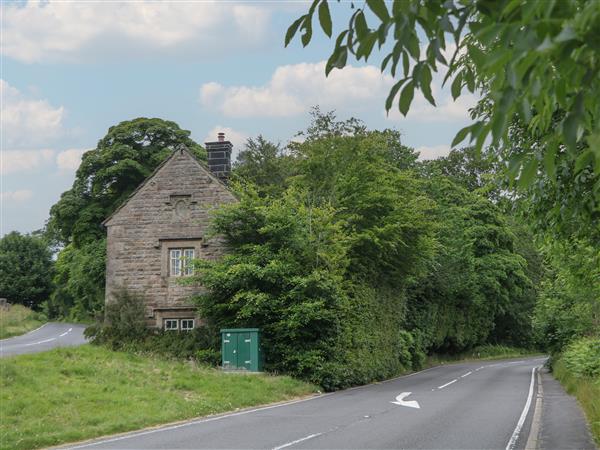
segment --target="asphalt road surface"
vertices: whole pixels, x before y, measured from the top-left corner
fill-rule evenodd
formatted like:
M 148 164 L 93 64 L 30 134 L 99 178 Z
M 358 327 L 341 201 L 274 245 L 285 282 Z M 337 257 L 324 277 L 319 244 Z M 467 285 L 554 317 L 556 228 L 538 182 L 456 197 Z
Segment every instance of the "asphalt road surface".
M 529 443 L 529 448 L 594 448 L 581 413 L 573 398 L 566 395 L 560 386 L 553 385 L 546 388 L 557 397 L 544 402 L 538 380 L 545 380 L 538 373 L 545 358 L 527 359 L 469 363 L 440 366 L 388 381 L 289 403 L 242 411 L 71 445 L 69 448 L 169 449 L 365 449 L 523 449 Z M 535 436 L 530 437 L 530 430 L 535 430 Z M 560 442 L 554 442 L 558 435 Z
M 29 353 L 33 353 L 50 350 L 57 347 L 74 346 L 80 345 L 86 342 L 83 333 L 85 326 L 74 324 L 50 322 L 26 334 L 6 339 L 0 340 L 0 357 L 10 356 Z

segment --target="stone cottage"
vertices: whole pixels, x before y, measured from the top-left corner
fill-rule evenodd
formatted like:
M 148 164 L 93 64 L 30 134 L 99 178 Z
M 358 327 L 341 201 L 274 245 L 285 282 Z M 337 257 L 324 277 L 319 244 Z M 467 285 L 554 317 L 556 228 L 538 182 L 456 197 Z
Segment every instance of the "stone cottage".
M 192 258 L 217 258 L 223 254 L 223 247 L 219 239 L 207 239 L 206 235 L 210 220 L 210 210 L 224 203 L 237 201 L 226 185 L 231 168 L 230 159 L 233 145 L 219 132 L 218 141 L 205 143 L 208 156 L 208 166 L 198 160 L 184 147 L 175 150 L 131 195 L 116 211 L 103 222 L 107 230 L 106 303 L 112 301 L 116 292 L 123 288 L 143 298 L 146 306 L 146 316 L 149 326 L 158 328 L 187 330 L 196 327 L 198 318 L 189 297 L 199 292 L 200 287 L 180 284 L 182 278 L 193 274 Z

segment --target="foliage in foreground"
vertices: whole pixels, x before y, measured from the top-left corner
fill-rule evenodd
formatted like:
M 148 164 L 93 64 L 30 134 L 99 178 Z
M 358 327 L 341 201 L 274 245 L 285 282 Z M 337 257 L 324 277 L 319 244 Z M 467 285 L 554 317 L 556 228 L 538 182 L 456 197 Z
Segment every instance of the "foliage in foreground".
M 24 306 L 16 304 L 18 305 L 12 305 L 9 310 L 0 309 L 0 339 L 23 334 L 39 327 L 45 322 L 46 318 L 42 313 L 32 311 L 32 310 Z
M 342 126 L 317 112 L 304 142 L 293 146 L 294 177 L 278 188 L 280 195 L 265 195 L 265 190 L 241 185 L 238 190 L 240 202 L 223 207 L 214 218 L 214 232 L 224 237 L 229 252 L 222 260 L 198 262 L 198 280 L 208 291 L 199 298 L 200 314 L 214 327 L 258 327 L 263 330 L 266 368 L 304 378 L 329 390 L 386 378 L 420 366 L 426 353 L 437 350 L 456 353 L 490 342 L 526 346 L 532 344 L 530 320 L 535 297 L 526 269 L 527 260 L 517 253 L 515 236 L 499 209 L 485 198 L 468 192 L 440 174 L 430 179 L 417 174 L 414 152 L 401 146 L 397 131 L 369 132 L 364 127 Z
M 52 280 L 53 264 L 50 252 L 46 243 L 40 236 L 32 235 L 23 235 L 14 231 L 0 238 L 0 298 L 5 298 L 11 303 L 21 304 L 34 309 L 39 309 L 43 301 L 47 299 L 52 289 Z
M 264 375 L 233 376 L 186 362 L 176 362 L 110 351 L 101 347 L 86 345 L 78 348 L 59 349 L 37 354 L 5 358 L 0 359 L 0 401 L 2 405 L 0 425 L 0 448 L 13 450 L 39 448 L 201 416 L 293 398 L 315 392 L 315 387 L 288 377 L 279 377 Z
M 348 56 L 366 60 L 374 53 L 382 52 L 381 69 L 400 79 L 391 88 L 385 105 L 389 112 L 397 98 L 399 111 L 406 116 L 414 97 L 414 91 L 418 89 L 431 104 L 435 106 L 432 85 L 436 71 L 451 83 L 452 96 L 456 99 L 466 88 L 470 93 L 481 92 L 484 100 L 472 113 L 474 122 L 457 133 L 453 146 L 469 136 L 479 150 L 490 137 L 494 150 L 508 148 L 512 179 L 519 178 L 520 184 L 530 184 L 540 173 L 554 180 L 559 173 L 557 159 L 567 159 L 574 170 L 566 175 L 572 180 L 589 173 L 595 180 L 590 196 L 600 199 L 600 129 L 597 122 L 600 112 L 600 63 L 597 31 L 600 25 L 600 2 L 584 0 L 540 1 L 491 0 L 405 1 L 368 0 L 356 5 L 351 2 L 348 11 L 349 21 L 342 28 L 326 66 L 326 73 L 347 66 Z M 289 27 L 285 39 L 286 46 L 297 34 L 305 47 L 311 42 L 314 18 L 318 16 L 322 30 L 331 38 L 333 29 L 328 0 L 314 0 L 308 10 Z M 510 147 L 509 129 L 513 120 L 523 123 L 528 131 L 539 136 L 539 146 Z M 553 202 L 558 209 L 569 193 L 564 191 Z M 583 205 L 589 199 L 581 196 L 577 201 Z
M 566 347 L 565 351 L 554 362 L 552 367 L 554 375 L 561 382 L 568 392 L 576 396 L 586 415 L 596 443 L 600 445 L 600 338 L 585 338 L 574 342 Z

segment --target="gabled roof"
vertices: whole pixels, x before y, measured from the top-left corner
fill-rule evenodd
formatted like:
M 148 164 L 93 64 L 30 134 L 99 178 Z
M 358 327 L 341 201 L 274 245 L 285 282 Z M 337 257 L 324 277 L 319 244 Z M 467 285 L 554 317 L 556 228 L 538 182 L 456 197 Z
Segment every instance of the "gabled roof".
M 196 157 L 184 144 L 181 144 L 162 162 L 157 166 L 154 170 L 114 211 L 102 222 L 102 225 L 106 226 L 109 221 L 123 208 L 127 205 L 132 198 L 159 172 L 162 167 L 163 167 L 179 152 L 180 154 L 184 152 L 188 155 L 198 164 L 201 169 L 203 169 L 212 180 L 222 185 L 226 189 L 231 192 L 228 186 L 224 182 L 214 175 L 207 165 Z

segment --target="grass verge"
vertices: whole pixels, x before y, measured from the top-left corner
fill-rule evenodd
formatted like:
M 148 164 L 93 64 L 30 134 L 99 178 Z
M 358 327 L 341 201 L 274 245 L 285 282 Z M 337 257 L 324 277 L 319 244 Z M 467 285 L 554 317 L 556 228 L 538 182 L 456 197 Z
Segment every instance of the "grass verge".
M 8 310 L 0 309 L 0 339 L 2 339 L 26 333 L 41 326 L 46 321 L 42 314 L 35 312 L 28 308 L 22 305 L 14 304 Z
M 553 375 L 559 380 L 567 392 L 575 396 L 583 409 L 588 421 L 594 440 L 600 446 L 600 338 L 596 337 L 582 338 L 573 342 L 564 349 L 562 354 L 558 355 L 553 361 L 552 366 Z
M 110 351 L 101 347 L 86 345 L 77 348 L 59 349 L 43 353 L 0 359 L 0 449 L 29 449 L 76 441 L 201 416 L 284 400 L 316 392 L 317 387 L 284 376 L 227 374 L 214 369 L 206 368 L 187 363 Z
M 569 371 L 560 359 L 553 364 L 553 374 L 561 383 L 568 393 L 575 396 L 578 400 L 588 420 L 592 434 L 597 444 L 600 445 L 600 379 L 595 379 L 588 377 L 580 377 L 576 376 Z

